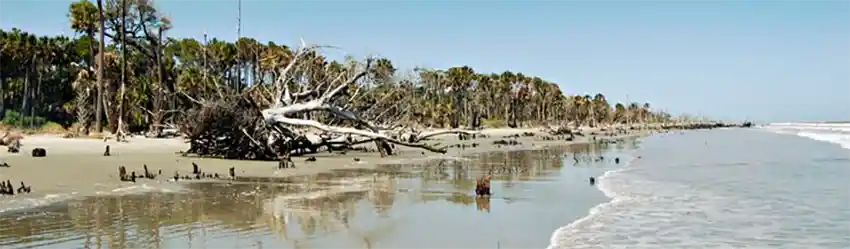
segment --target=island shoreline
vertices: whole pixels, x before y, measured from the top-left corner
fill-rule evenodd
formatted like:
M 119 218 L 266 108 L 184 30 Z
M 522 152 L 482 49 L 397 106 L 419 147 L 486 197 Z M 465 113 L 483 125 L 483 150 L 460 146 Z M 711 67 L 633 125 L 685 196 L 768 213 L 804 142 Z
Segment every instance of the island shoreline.
M 354 152 L 343 154 L 323 152 L 294 158 L 296 169 L 277 169 L 278 162 L 231 160 L 180 156 L 177 152 L 189 146 L 179 139 L 157 139 L 133 138 L 127 143 L 79 138 L 69 139 L 51 135 L 36 135 L 23 139 L 24 148 L 29 149 L 37 147 L 47 149 L 48 157 L 34 158 L 24 152 L 15 154 L 0 152 L 0 158 L 11 166 L 0 169 L 0 179 L 10 179 L 12 183 L 23 181 L 34 189 L 33 193 L 0 197 L 0 203 L 35 203 L 30 207 L 21 206 L 7 210 L 25 209 L 74 199 L 106 194 L 128 194 L 119 190 L 134 190 L 128 193 L 139 193 L 155 191 L 178 191 L 181 187 L 174 188 L 173 174 L 190 175 L 193 163 L 199 164 L 200 170 L 225 177 L 229 167 L 235 167 L 237 178 L 254 179 L 265 178 L 285 181 L 294 177 L 304 177 L 341 170 L 367 170 L 393 164 L 412 165 L 423 165 L 439 160 L 460 160 L 472 154 L 519 150 L 539 150 L 554 146 L 563 146 L 640 137 L 671 130 L 658 127 L 643 126 L 632 129 L 610 130 L 583 128 L 584 134 L 569 141 L 549 135 L 540 128 L 483 129 L 479 132 L 487 137 L 461 141 L 455 136 L 448 135 L 432 138 L 432 142 L 456 146 L 444 154 L 428 153 L 414 148 L 398 147 L 396 155 L 382 158 L 376 153 Z M 117 167 L 122 166 L 141 175 L 141 167 L 146 164 L 152 172 L 163 173 L 154 180 L 141 179 L 134 183 L 119 181 Z M 108 157 L 101 154 L 102 146 L 112 146 L 113 155 Z M 516 140 L 518 145 L 498 145 L 498 140 Z M 199 180 L 178 180 L 177 183 L 191 183 Z M 305 162 L 308 157 L 316 158 L 316 162 Z

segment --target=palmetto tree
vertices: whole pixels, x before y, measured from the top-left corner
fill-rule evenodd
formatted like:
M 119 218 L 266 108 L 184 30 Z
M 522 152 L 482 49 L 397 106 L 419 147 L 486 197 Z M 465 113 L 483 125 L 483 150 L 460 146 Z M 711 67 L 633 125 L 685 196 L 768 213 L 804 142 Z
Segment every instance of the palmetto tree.
M 53 115 L 52 120 L 70 123 L 77 122 L 85 129 L 90 116 L 107 114 L 106 125 L 115 131 L 126 129 L 136 131 L 161 129 L 163 122 L 173 122 L 204 100 L 214 100 L 228 94 L 247 93 L 261 106 L 268 106 L 270 98 L 261 97 L 274 90 L 271 83 L 279 79 L 282 68 L 292 61 L 295 52 L 286 45 L 269 41 L 262 44 L 254 38 L 243 37 L 234 42 L 211 38 L 202 42 L 192 38 L 166 37 L 172 23 L 148 1 L 116 0 L 79 0 L 70 4 L 67 15 L 70 27 L 82 36 L 71 39 L 60 37 L 38 36 L 16 29 L 0 31 L 0 118 L 8 108 L 29 115 Z M 517 126 L 572 122 L 576 125 L 603 125 L 607 123 L 630 123 L 669 120 L 669 114 L 652 112 L 648 103 L 624 103 L 611 106 L 603 93 L 581 94 L 563 92 L 560 85 L 542 78 L 514 71 L 494 72 L 478 72 L 471 66 L 461 65 L 445 69 L 425 69 L 409 71 L 396 67 L 390 58 L 374 58 L 368 78 L 350 86 L 351 99 L 340 100 L 341 104 L 376 124 L 402 124 L 441 127 L 478 126 L 478 118 L 485 119 L 484 124 Z M 292 72 L 286 83 L 293 91 L 318 86 L 333 80 L 342 72 L 346 79 L 356 72 L 352 66 L 362 67 L 366 63 L 350 59 L 337 61 L 330 60 L 318 51 L 304 56 L 304 66 Z M 327 115 L 315 115 L 313 119 L 332 122 Z M 68 117 L 58 117 L 54 112 L 64 112 Z M 104 63 L 98 63 L 99 55 L 103 55 Z M 106 105 L 98 112 L 96 105 Z

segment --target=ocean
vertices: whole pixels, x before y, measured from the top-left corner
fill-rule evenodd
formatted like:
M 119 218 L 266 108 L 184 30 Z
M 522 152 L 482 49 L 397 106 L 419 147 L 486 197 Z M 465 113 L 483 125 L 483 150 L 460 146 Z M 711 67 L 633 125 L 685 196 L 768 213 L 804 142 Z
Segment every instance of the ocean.
M 548 248 L 833 248 L 850 248 L 850 146 L 850 124 L 818 124 L 782 123 L 751 129 L 721 129 L 666 133 L 645 138 L 629 166 L 606 172 L 599 180 L 598 187 L 611 201 L 592 208 L 589 215 L 557 230 L 553 234 Z

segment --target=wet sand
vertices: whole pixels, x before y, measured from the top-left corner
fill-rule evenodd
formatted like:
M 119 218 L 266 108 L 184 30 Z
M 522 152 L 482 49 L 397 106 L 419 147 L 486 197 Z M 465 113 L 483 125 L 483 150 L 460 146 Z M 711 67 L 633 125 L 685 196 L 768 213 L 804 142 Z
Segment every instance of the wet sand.
M 7 162 L 12 167 L 0 167 L 0 180 L 10 180 L 16 188 L 22 181 L 32 187 L 32 193 L 12 196 L 0 196 L 0 211 L 22 208 L 70 199 L 100 194 L 113 193 L 117 194 L 166 189 L 172 192 L 180 189 L 179 185 L 168 182 L 175 174 L 186 175 L 192 172 L 192 163 L 199 164 L 201 171 L 227 176 L 229 167 L 235 167 L 237 177 L 279 177 L 312 175 L 317 173 L 340 169 L 374 169 L 377 165 L 399 163 L 421 163 L 440 158 L 453 158 L 472 153 L 503 150 L 524 150 L 556 145 L 574 144 L 589 141 L 591 136 L 581 136 L 570 142 L 562 140 L 543 141 L 542 136 L 516 138 L 522 144 L 513 146 L 496 146 L 492 143 L 506 136 L 530 132 L 543 135 L 538 129 L 490 129 L 482 131 L 489 138 L 461 141 L 452 135 L 440 136 L 428 143 L 440 143 L 444 145 L 479 144 L 474 148 L 451 148 L 447 154 L 443 155 L 412 148 L 397 146 L 397 155 L 381 158 L 378 153 L 350 152 L 345 155 L 334 153 L 316 153 L 317 162 L 305 162 L 305 157 L 293 157 L 296 169 L 277 169 L 277 162 L 246 161 L 185 157 L 176 153 L 188 149 L 188 145 L 181 139 L 159 139 L 131 138 L 129 143 L 88 139 L 68 139 L 47 135 L 27 136 L 22 143 L 21 153 L 13 154 L 0 150 L 0 160 Z M 156 180 L 140 180 L 136 183 L 119 182 L 118 167 L 122 165 L 140 175 L 144 164 L 153 172 L 163 172 Z M 47 157 L 35 158 L 28 155 L 31 150 L 39 147 L 47 149 Z M 102 156 L 106 144 L 111 147 L 112 156 Z
M 618 144 L 576 144 L 543 150 L 468 154 L 469 160 L 444 160 L 422 165 L 385 165 L 367 169 L 346 169 L 309 175 L 284 177 L 277 183 L 234 183 L 210 182 L 185 185 L 186 192 L 98 196 L 31 209 L 0 214 L 0 248 L 40 247 L 49 248 L 327 248 L 544 248 L 553 230 L 585 215 L 590 208 L 608 199 L 596 189 L 588 185 L 587 178 L 620 166 L 627 161 L 627 153 L 636 143 L 627 142 Z M 493 188 L 494 196 L 488 199 L 471 196 L 475 178 L 488 172 L 494 174 Z M 621 164 L 612 163 L 614 157 L 622 158 Z M 574 165 L 573 155 L 581 160 Z

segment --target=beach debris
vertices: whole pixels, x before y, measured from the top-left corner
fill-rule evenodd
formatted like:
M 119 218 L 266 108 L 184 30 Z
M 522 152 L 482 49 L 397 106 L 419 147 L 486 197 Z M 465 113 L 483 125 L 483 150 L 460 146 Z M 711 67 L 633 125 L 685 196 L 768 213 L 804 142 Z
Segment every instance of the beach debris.
M 186 180 L 191 180 L 192 178 L 191 176 L 187 175 L 181 176 L 178 171 L 175 171 L 173 178 L 173 179 L 175 182 L 181 179 Z
M 150 173 L 146 164 L 143 165 L 144 174 L 144 178 L 151 179 L 151 180 L 155 179 L 158 175 L 151 172 Z M 161 170 L 160 169 L 159 174 L 161 174 Z
M 9 180 L 5 181 L 0 181 L 0 194 L 5 195 L 13 195 L 15 194 L 12 186 Z
M 360 162 L 361 161 L 360 158 L 355 157 L 355 158 L 352 159 L 356 162 Z
M 4 161 L 0 161 L 0 167 L 11 167 L 8 163 Z
M 120 166 L 119 167 L 119 177 L 120 181 L 131 182 L 136 182 L 136 180 L 137 176 L 136 176 L 135 172 L 131 172 L 128 176 L 127 172 L 126 167 L 122 165 Z
M 104 156 L 109 156 L 111 155 L 110 150 L 110 146 L 108 145 L 106 145 L 105 148 L 103 155 Z
M 313 156 L 308 157 L 305 161 L 308 162 L 314 162 L 318 160 Z
M 8 145 L 7 152 L 12 153 L 18 153 L 21 145 L 19 140 L 14 140 Z
M 198 165 L 194 162 L 191 162 L 191 163 L 193 167 L 192 175 L 193 174 L 200 174 L 201 172 Z
M 502 138 L 518 138 L 520 137 L 519 134 L 512 134 L 514 135 L 510 135 L 502 136 Z
M 196 163 L 192 162 L 193 168 L 193 172 L 189 174 L 185 175 L 180 175 L 179 171 L 175 171 L 171 179 L 175 182 L 181 180 L 186 180 L 217 179 L 221 179 L 220 175 L 217 173 L 213 173 L 205 172 L 201 171 L 199 167 Z M 151 174 L 151 177 L 155 177 L 163 174 L 161 168 L 156 175 Z M 235 173 L 232 167 L 231 168 L 231 174 Z
M 490 189 L 491 175 L 487 174 L 489 175 L 483 176 L 476 181 L 476 188 L 475 190 L 476 196 L 483 197 L 489 197 L 491 194 Z
M 544 131 L 548 133 L 553 136 L 570 135 L 574 134 L 573 133 L 571 129 L 570 129 L 566 126 L 560 126 L 550 127 L 546 126 L 548 127 L 544 127 Z
M 45 149 L 40 147 L 38 148 L 34 148 L 31 152 L 31 156 L 34 157 L 46 157 L 47 153 Z
M 30 193 L 31 191 L 31 186 L 26 186 L 24 182 L 22 181 L 20 183 L 20 187 L 17 189 L 18 193 L 19 194 L 26 193 Z
M 295 168 L 295 165 L 293 161 L 292 163 L 291 157 L 289 153 L 284 153 L 284 155 L 280 157 L 280 159 L 278 165 L 278 169 L 293 168 Z M 344 155 L 344 150 L 343 153 Z
M 6 181 L 0 181 L 0 194 L 5 195 L 13 195 L 15 194 L 15 190 L 10 180 L 7 179 Z M 20 182 L 21 186 L 17 188 L 17 193 L 19 194 L 30 193 L 31 191 L 31 186 L 27 186 L 23 181 Z
M 495 145 L 517 145 L 522 144 L 516 140 L 512 139 L 508 140 L 501 139 L 503 140 L 499 140 L 493 141 L 494 146 Z

